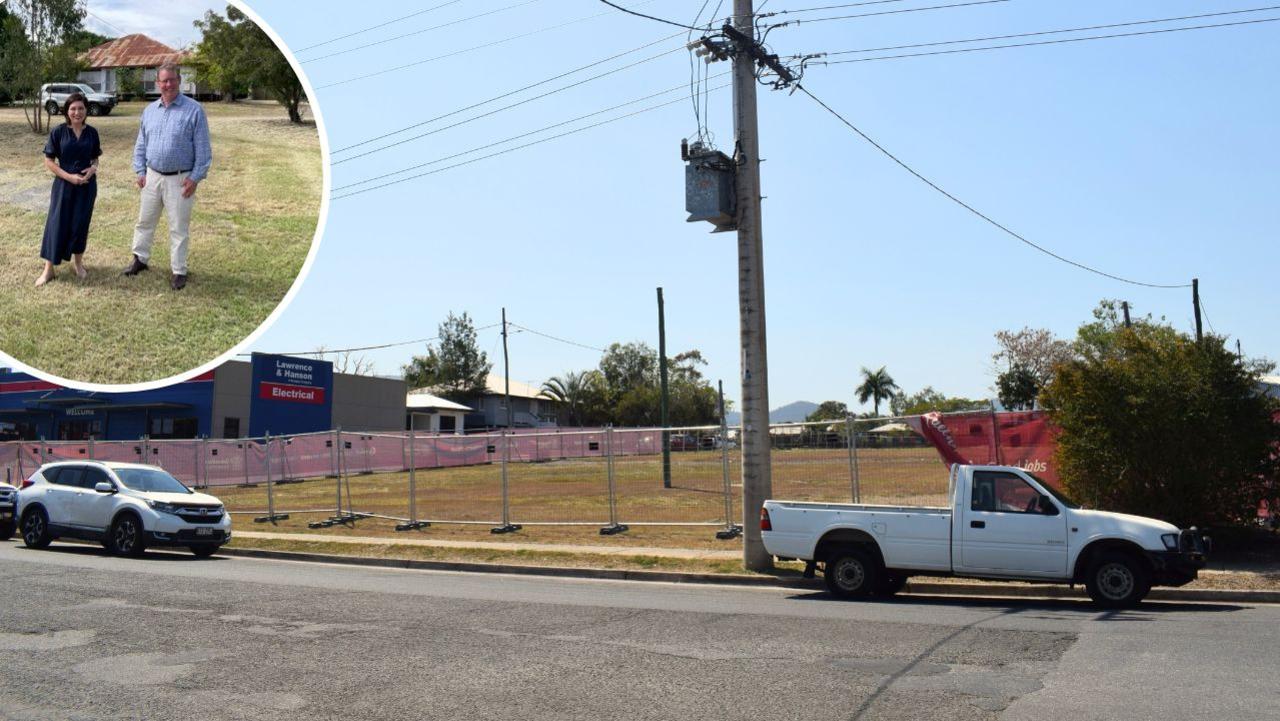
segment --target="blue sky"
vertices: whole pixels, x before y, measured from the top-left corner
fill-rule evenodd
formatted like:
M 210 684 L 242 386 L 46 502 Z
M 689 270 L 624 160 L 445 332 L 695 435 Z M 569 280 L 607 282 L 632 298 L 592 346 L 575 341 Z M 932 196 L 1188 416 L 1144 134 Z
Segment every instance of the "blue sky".
M 88 12 L 84 23 L 86 28 L 110 37 L 115 37 L 126 34 L 141 33 L 172 47 L 180 49 L 199 41 L 199 32 L 192 25 L 194 20 L 202 18 L 206 9 L 223 13 L 227 3 L 213 0 L 88 0 L 86 7 Z
M 1280 22 L 1037 47 L 808 68 L 806 87 L 926 176 L 1006 225 L 1063 255 L 1111 273 L 1160 284 L 1199 280 L 1209 327 L 1241 341 L 1246 354 L 1280 358 L 1280 306 L 1273 301 L 1280 218 L 1274 70 L 1280 63 Z M 276 353 L 374 345 L 433 336 L 447 312 L 469 312 L 479 326 L 497 324 L 503 306 L 515 324 L 591 347 L 638 339 L 657 347 L 655 287 L 665 288 L 669 352 L 700 348 L 731 398 L 738 397 L 737 271 L 735 237 L 685 222 L 680 140 L 697 132 L 688 88 L 577 125 L 683 97 L 683 102 L 555 141 L 332 202 L 325 238 L 306 284 L 253 350 Z M 897 167 L 804 96 L 760 90 L 760 118 L 771 407 L 797 400 L 851 400 L 860 367 L 885 367 L 908 393 L 929 385 L 954 396 L 990 397 L 993 332 L 1031 325 L 1070 337 L 1102 298 L 1128 299 L 1137 313 L 1164 316 L 1180 329 L 1193 329 L 1190 290 L 1149 289 L 1094 276 L 1039 254 L 964 211 Z M 662 38 L 677 29 L 615 12 L 595 0 L 462 0 L 409 19 L 297 54 L 314 87 L 333 149 L 343 148 Z M 889 46 L 1058 29 L 1258 7 L 1247 3 L 1200 0 L 1016 0 L 968 7 L 801 24 L 772 31 L 768 45 L 781 55 Z M 691 69 L 681 36 L 599 67 L 596 74 L 670 49 L 675 52 L 592 83 L 333 167 L 334 187 L 433 160 L 688 83 Z M 250 5 L 295 50 L 445 2 L 348 2 L 259 0 Z M 520 331 L 511 337 L 512 377 L 537 384 L 552 374 L 595 366 L 599 352 Z M 730 95 L 723 89 L 709 96 L 708 126 L 721 149 L 732 149 Z M 701 0 L 621 0 L 643 12 L 689 23 Z M 422 345 L 363 352 L 381 374 L 394 374 Z M 348 82 L 355 78 L 586 17 L 591 19 L 436 61 Z M 810 18 L 941 4 L 910 1 L 785 16 Z M 501 368 L 501 343 L 496 328 L 480 332 L 480 345 Z M 766 12 L 834 4 L 809 0 L 769 0 Z M 1159 26 L 1163 27 L 1279 16 L 1277 11 Z M 520 3 L 518 7 L 433 30 L 434 26 Z M 527 97 L 528 93 L 450 118 L 450 122 Z M 588 71 L 539 87 L 543 91 L 589 76 Z M 382 39 L 382 44 L 326 58 L 321 56 Z

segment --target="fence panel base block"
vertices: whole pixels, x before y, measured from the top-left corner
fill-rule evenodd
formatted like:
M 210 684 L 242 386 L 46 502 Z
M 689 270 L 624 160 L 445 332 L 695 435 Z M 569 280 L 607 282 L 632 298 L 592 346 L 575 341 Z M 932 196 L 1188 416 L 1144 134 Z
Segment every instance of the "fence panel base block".
M 743 530 L 741 526 L 737 525 L 732 525 L 727 528 L 717 532 L 715 537 L 719 540 L 731 540 L 742 535 Z
M 599 534 L 603 536 L 616 535 L 616 534 L 625 532 L 629 530 L 628 526 L 624 524 L 613 524 L 615 525 L 606 526 L 599 529 Z
M 493 534 L 499 534 L 512 533 L 521 530 L 522 526 L 518 524 L 505 524 L 507 525 L 502 525 L 491 528 L 490 531 Z
M 289 514 L 276 514 L 272 515 L 261 516 L 253 518 L 254 523 L 274 523 L 277 521 L 289 519 Z
M 394 529 L 397 531 L 404 531 L 417 530 L 430 527 L 432 523 L 425 521 L 419 521 L 415 522 L 409 522 L 397 524 Z

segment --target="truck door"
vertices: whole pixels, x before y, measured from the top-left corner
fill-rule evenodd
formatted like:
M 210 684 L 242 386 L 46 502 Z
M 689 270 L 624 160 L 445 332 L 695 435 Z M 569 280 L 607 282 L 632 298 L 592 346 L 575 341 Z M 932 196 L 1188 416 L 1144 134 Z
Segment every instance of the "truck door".
M 963 516 L 958 532 L 960 568 L 995 575 L 1038 575 L 1063 578 L 1066 574 L 1067 534 L 1065 515 L 1054 504 L 1041 501 L 1041 494 L 1024 479 L 1009 471 L 973 470 L 967 501 L 955 510 Z

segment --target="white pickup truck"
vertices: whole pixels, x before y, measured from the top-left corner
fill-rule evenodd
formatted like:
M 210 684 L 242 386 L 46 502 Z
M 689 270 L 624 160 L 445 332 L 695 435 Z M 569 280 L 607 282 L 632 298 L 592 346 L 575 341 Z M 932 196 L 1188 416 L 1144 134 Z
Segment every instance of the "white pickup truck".
M 1193 581 L 1205 563 L 1208 540 L 1194 529 L 1182 530 L 1166 522 L 1138 516 L 1082 509 L 1037 476 L 1015 467 L 953 465 L 949 485 L 950 508 L 884 506 L 767 500 L 761 513 L 762 540 L 769 553 L 784 560 L 807 560 L 806 576 L 822 563 L 826 584 L 834 595 L 849 598 L 892 594 L 902 589 L 910 575 L 953 576 L 1060 583 L 1083 583 L 1096 604 L 1110 609 L 1136 606 L 1154 585 L 1180 586 Z

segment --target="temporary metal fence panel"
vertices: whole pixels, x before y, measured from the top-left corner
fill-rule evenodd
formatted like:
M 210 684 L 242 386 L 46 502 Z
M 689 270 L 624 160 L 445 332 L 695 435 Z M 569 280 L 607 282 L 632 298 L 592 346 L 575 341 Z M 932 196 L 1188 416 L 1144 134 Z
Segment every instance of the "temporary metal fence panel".
M 772 485 L 773 497 L 799 500 L 829 502 L 850 502 L 854 500 L 854 483 L 853 464 L 850 457 L 848 426 L 844 420 L 801 423 L 779 424 L 770 427 Z
M 948 467 L 940 461 L 938 453 L 923 437 L 909 429 L 904 429 L 900 418 L 857 419 L 853 424 L 856 432 L 856 454 L 858 481 L 864 503 L 938 506 L 947 505 Z
M 512 462 L 508 470 L 511 521 L 518 524 L 539 523 L 565 523 L 605 525 L 610 521 L 609 489 L 606 457 L 593 456 L 585 458 L 555 457 L 550 444 L 567 440 L 570 447 L 585 445 L 585 438 L 605 435 L 594 431 L 585 433 L 529 434 L 510 436 Z M 615 439 L 621 434 L 614 432 Z
M 417 519 L 438 522 L 478 523 L 498 524 L 502 516 L 501 435 L 442 436 L 417 439 L 413 455 L 418 468 L 415 472 L 415 502 Z M 428 466 L 424 460 L 431 460 L 433 455 L 437 465 Z
M 141 462 L 161 467 L 188 486 L 196 486 L 203 485 L 201 440 L 149 440 L 145 445 L 145 459 Z
M 623 524 L 725 524 L 724 476 L 718 444 L 720 429 L 716 427 L 669 428 L 671 446 L 670 485 L 665 484 L 661 452 L 661 429 L 614 429 L 615 448 L 630 448 L 636 452 L 631 455 L 615 454 L 614 462 L 618 520 Z M 653 451 L 640 454 L 641 449 Z

